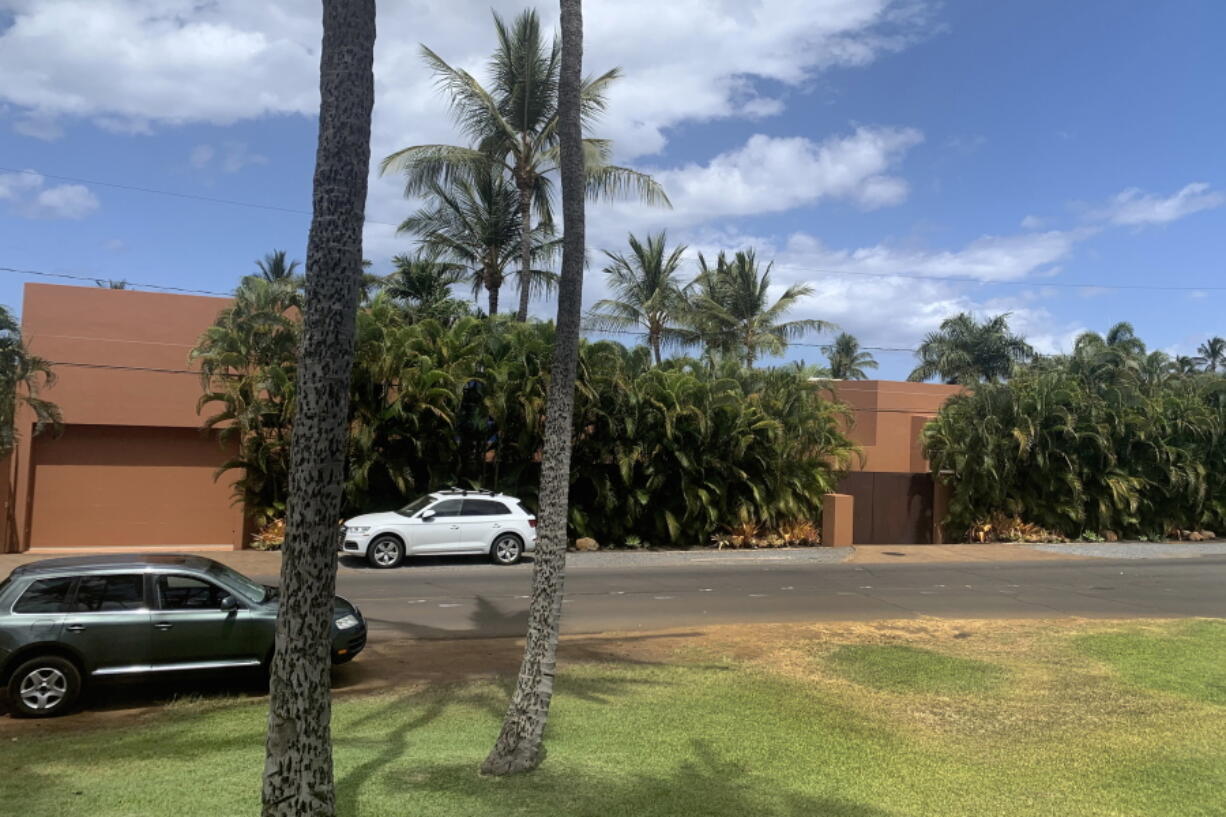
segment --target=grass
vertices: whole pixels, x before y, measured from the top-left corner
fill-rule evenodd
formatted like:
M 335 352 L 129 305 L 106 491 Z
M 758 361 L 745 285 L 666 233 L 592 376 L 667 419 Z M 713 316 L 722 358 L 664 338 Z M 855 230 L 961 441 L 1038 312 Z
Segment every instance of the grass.
M 488 682 L 433 686 L 393 695 L 338 697 L 334 720 L 339 813 L 347 817 L 573 815 L 848 817 L 1142 817 L 1219 817 L 1226 812 L 1226 712 L 1211 681 L 1221 665 L 1223 622 L 982 626 L 961 633 L 801 628 L 767 631 L 777 638 L 748 652 L 716 643 L 674 655 L 665 663 L 570 663 L 561 675 L 548 740 L 550 755 L 538 773 L 513 779 L 480 779 L 475 770 L 496 734 L 508 689 Z M 241 698 L 187 702 L 141 717 L 137 724 L 94 729 L 0 729 L 0 805 L 28 817 L 87 814 L 93 817 L 257 815 L 265 705 Z M 1175 643 L 1176 661 L 1159 647 Z
M 901 693 L 961 694 L 985 693 L 999 687 L 1006 675 L 1002 667 L 984 661 L 955 657 L 931 650 L 905 645 L 868 645 L 843 645 L 827 658 L 834 670 L 847 679 L 876 689 Z

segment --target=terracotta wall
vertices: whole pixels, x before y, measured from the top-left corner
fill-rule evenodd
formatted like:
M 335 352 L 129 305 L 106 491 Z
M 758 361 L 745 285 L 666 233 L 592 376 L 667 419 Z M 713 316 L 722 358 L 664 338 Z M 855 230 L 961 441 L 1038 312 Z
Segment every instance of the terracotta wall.
M 29 545 L 36 548 L 95 546 L 204 546 L 233 545 L 241 536 L 242 517 L 231 508 L 231 487 L 225 482 L 212 479 L 220 461 L 227 456 L 214 436 L 194 429 L 71 425 L 58 438 L 38 437 L 32 444 L 33 469 Z
M 853 463 L 852 470 L 879 473 L 926 473 L 929 469 L 920 447 L 920 433 L 925 423 L 934 417 L 947 398 L 962 391 L 960 386 L 889 381 L 837 381 L 831 387 L 832 396 L 850 405 L 853 411 L 853 422 L 848 432 L 850 438 L 862 448 L 863 460 Z
M 19 444 L 13 455 L 11 518 L 15 534 L 8 548 L 220 544 L 240 547 L 244 540 L 242 509 L 231 505 L 233 476 L 212 482 L 212 474 L 230 455 L 199 431 L 201 420 L 196 408 L 203 387 L 187 358 L 198 337 L 231 301 L 223 298 L 27 283 L 21 312 L 24 338 L 32 351 L 53 363 L 58 382 L 43 395 L 60 406 L 67 429 L 59 441 L 43 436 L 31 441 L 32 418 L 27 411 L 18 413 Z

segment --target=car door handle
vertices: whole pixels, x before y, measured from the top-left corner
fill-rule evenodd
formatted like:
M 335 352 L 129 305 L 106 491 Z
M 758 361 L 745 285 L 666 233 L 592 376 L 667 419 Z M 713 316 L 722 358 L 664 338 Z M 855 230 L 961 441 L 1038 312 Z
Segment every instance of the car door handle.
M 168 622 L 159 622 L 154 624 L 155 629 L 159 630 L 164 631 L 172 629 L 174 625 Z
M 492 526 L 493 529 L 498 529 L 502 526 L 498 523 L 493 523 Z
M 450 528 L 452 530 L 459 530 L 460 526 L 458 524 L 454 525 L 451 525 Z
M 72 625 L 67 625 L 65 629 L 70 632 L 81 632 L 86 629 L 85 625 L 81 624 L 70 624 Z

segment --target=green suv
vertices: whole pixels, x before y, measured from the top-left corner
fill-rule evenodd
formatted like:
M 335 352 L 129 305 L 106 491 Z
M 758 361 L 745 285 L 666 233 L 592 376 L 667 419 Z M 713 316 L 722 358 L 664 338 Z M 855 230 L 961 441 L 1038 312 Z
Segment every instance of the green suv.
M 216 561 L 194 556 L 162 555 L 56 558 L 17 567 L 0 585 L 0 683 L 7 687 L 9 705 L 14 715 L 45 717 L 61 714 L 73 705 L 87 679 L 177 672 L 266 667 L 273 650 L 278 601 L 276 588 L 259 584 Z M 349 661 L 366 646 L 366 624 L 358 608 L 338 596 L 335 603 L 332 646 L 333 663 Z

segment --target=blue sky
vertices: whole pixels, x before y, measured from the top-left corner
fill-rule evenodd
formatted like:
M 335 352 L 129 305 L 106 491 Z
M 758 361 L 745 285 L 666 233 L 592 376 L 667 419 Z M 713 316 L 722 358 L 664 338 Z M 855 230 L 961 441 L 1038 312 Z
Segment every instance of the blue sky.
M 1067 348 L 1078 331 L 1130 319 L 1151 346 L 1189 354 L 1207 335 L 1226 335 L 1222 290 L 1085 290 L 1068 283 L 1176 287 L 1223 287 L 1226 252 L 1226 60 L 1218 36 L 1226 27 L 1226 5 L 1212 0 L 1149 3 L 1100 0 L 987 3 L 970 0 L 707 0 L 590 2 L 586 6 L 589 69 L 619 64 L 626 71 L 599 132 L 616 140 L 620 160 L 658 174 L 677 206 L 669 212 L 628 204 L 593 207 L 588 221 L 592 248 L 619 248 L 626 233 L 664 228 L 696 253 L 756 245 L 781 286 L 807 281 L 816 289 L 796 314 L 834 321 L 870 346 L 909 347 L 955 311 L 1013 312 L 1015 325 L 1047 352 Z M 318 27 L 316 3 L 164 0 L 0 0 L 0 168 L 0 266 L 226 291 L 270 248 L 303 254 L 313 156 Z M 446 111 L 415 51 L 418 40 L 475 72 L 492 46 L 489 3 L 425 0 L 380 9 L 374 158 L 406 144 L 455 140 Z M 391 228 L 411 210 L 394 180 L 372 178 L 365 252 L 379 267 L 412 244 Z M 273 210 L 209 203 L 105 186 L 105 182 L 284 208 Z M 912 360 L 907 353 L 881 351 L 882 376 L 904 377 Z M 19 309 L 22 276 L 0 272 L 0 302 Z M 586 282 L 589 304 L 604 292 L 597 264 Z M 796 346 L 787 357 L 818 360 L 819 349 Z M 921 276 L 972 278 L 974 283 L 922 280 Z M 508 17 L 522 5 L 494 3 Z M 554 8 L 540 7 L 551 26 Z

